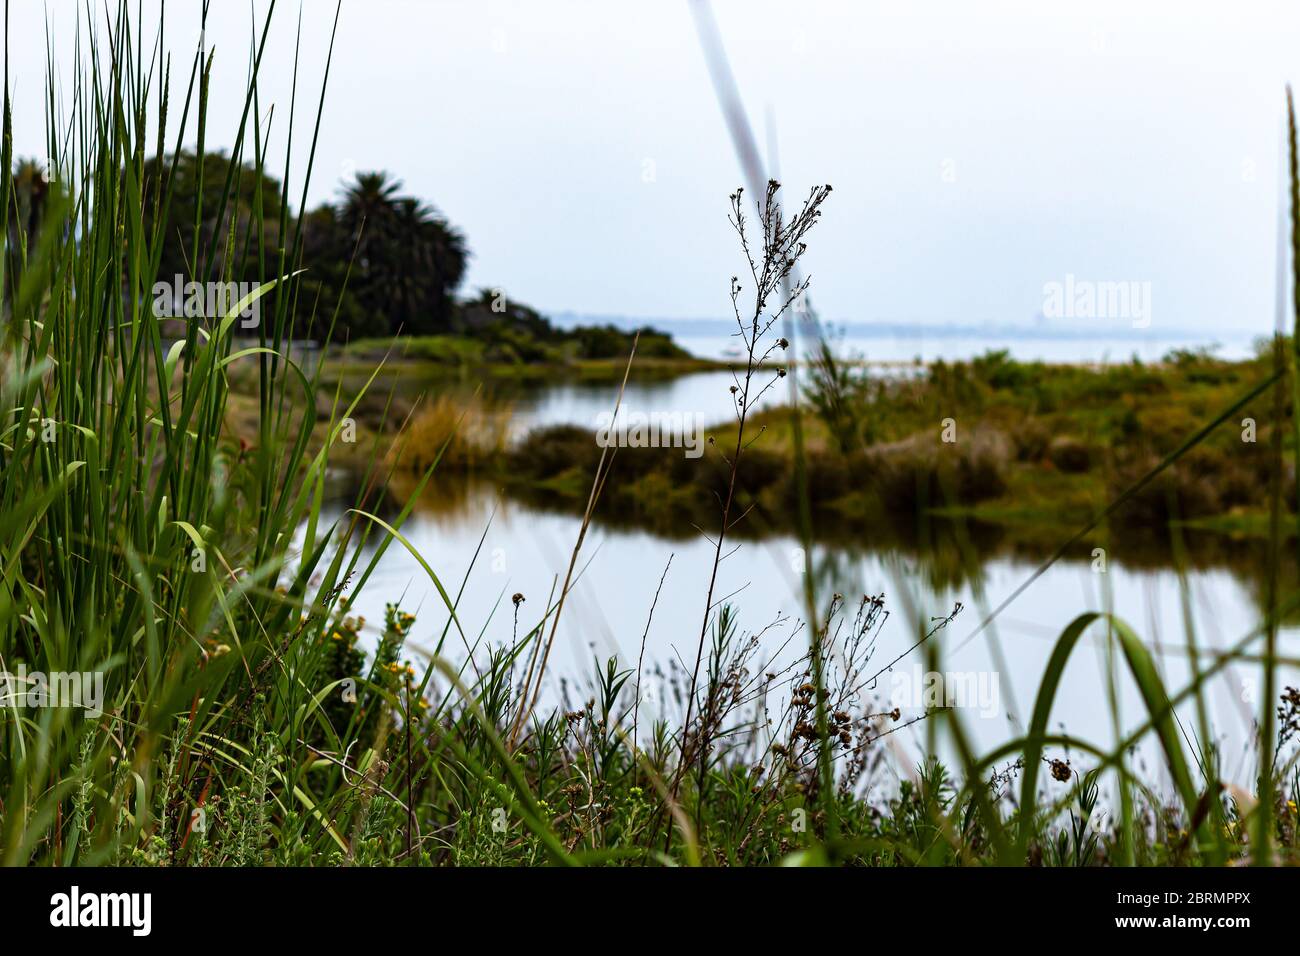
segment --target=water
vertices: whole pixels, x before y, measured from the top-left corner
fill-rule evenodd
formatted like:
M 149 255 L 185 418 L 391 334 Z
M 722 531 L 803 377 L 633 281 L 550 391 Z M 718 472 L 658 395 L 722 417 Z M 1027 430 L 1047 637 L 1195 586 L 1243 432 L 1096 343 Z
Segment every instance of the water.
M 1238 328 L 1224 328 L 1211 335 L 1156 328 L 1142 329 L 1100 326 L 1093 330 L 1081 328 L 1058 332 L 1039 327 L 942 328 L 922 325 L 882 325 L 851 324 L 827 327 L 828 340 L 838 356 L 884 363 L 968 359 L 991 350 L 1006 350 L 1012 358 L 1024 361 L 1113 363 L 1129 362 L 1135 355 L 1144 362 L 1157 362 L 1174 349 L 1208 348 L 1223 359 L 1244 359 L 1254 354 L 1256 337 L 1269 334 L 1267 327 L 1253 332 Z M 694 331 L 687 322 L 671 323 L 676 342 L 696 356 L 715 359 L 734 357 L 739 340 L 722 323 L 700 323 L 702 331 Z M 808 339 L 800 339 L 799 347 L 806 351 Z
M 991 350 L 1007 350 L 1015 360 L 1115 364 L 1131 361 L 1135 356 L 1145 362 L 1158 362 L 1172 350 L 1207 347 L 1226 359 L 1243 359 L 1254 353 L 1249 337 L 1236 332 L 1213 341 L 1184 336 L 1131 333 L 1127 335 L 1054 337 L 1004 331 L 985 335 L 951 334 L 919 328 L 912 334 L 865 333 L 851 326 L 846 334 L 831 336 L 834 351 L 842 358 L 867 361 L 867 374 L 876 377 L 896 377 L 916 374 L 916 362 L 968 359 Z M 518 436 L 535 426 L 574 424 L 595 429 L 599 416 L 611 412 L 618 389 L 609 384 L 574 381 L 540 387 L 510 383 L 489 384 L 489 391 L 512 405 L 511 435 Z M 684 412 L 712 425 L 727 416 L 726 395 L 735 378 L 729 370 L 694 374 L 659 381 L 629 380 L 622 403 L 627 410 Z M 725 334 L 703 335 L 677 335 L 676 342 L 696 356 L 719 360 L 735 359 L 736 339 Z M 758 409 L 788 401 L 789 381 L 783 381 L 761 396 Z
M 864 543 L 819 544 L 806 559 L 794 538 L 778 535 L 744 542 L 721 565 L 714 599 L 728 598 L 739 610 L 742 632 L 762 632 L 761 651 L 774 668 L 807 646 L 802 599 L 803 575 L 811 568 L 822 609 L 836 591 L 853 603 L 863 595 L 884 593 L 890 615 L 880 631 L 868 675 L 883 668 L 915 641 L 921 630 L 963 604 L 953 622 L 930 640 L 940 653 L 940 670 L 969 683 L 957 710 L 978 751 L 985 752 L 1024 731 L 1053 645 L 1063 629 L 1081 612 L 1111 610 L 1146 640 L 1168 689 L 1177 690 L 1190 681 L 1180 576 L 1170 567 L 1114 545 L 1102 574 L 1089 557 L 1058 561 L 997 618 L 996 626 L 972 637 L 984 615 L 1029 578 L 1040 559 L 1001 545 L 986 547 L 976 576 L 954 574 L 930 556 Z M 594 662 L 617 656 L 623 667 L 636 667 L 644 633 L 646 673 L 692 668 L 697 653 L 714 547 L 703 535 L 686 527 L 678 540 L 596 522 L 587 535 L 547 669 L 555 679 L 543 692 L 547 703 L 585 700 Z M 445 653 L 461 657 L 480 636 L 489 644 L 508 643 L 516 629 L 511 595 L 523 593 L 517 632 L 527 633 L 557 596 L 581 524 L 577 516 L 545 511 L 507 497 L 486 481 L 451 477 L 429 491 L 402 529 L 454 597 L 464 582 L 456 626 L 450 626 Z M 1261 619 L 1258 574 L 1228 560 L 1208 560 L 1186 575 L 1192 625 L 1203 653 L 1228 649 Z M 449 622 L 448 610 L 416 559 L 395 541 L 354 605 L 373 640 L 389 600 L 418 615 L 410 647 L 417 654 L 430 652 Z M 1101 625 L 1091 628 L 1071 659 L 1051 716 L 1051 728 L 1109 749 L 1116 741 L 1107 694 L 1106 635 Z M 1248 785 L 1255 770 L 1250 748 L 1263 680 L 1254 665 L 1233 664 L 1209 684 L 1209 716 L 1229 779 Z M 540 424 L 591 425 L 613 405 L 617 384 L 565 383 L 513 392 L 515 432 Z M 726 416 L 730 372 L 709 372 L 656 382 L 630 381 L 623 402 L 627 409 L 695 414 L 714 422 Z M 915 653 L 882 674 L 863 693 L 862 705 L 876 712 L 899 706 L 904 721 L 925 711 L 923 657 Z M 924 721 L 887 738 L 901 769 L 916 764 L 928 743 Z M 1122 664 L 1118 664 L 1121 729 L 1129 732 L 1145 720 L 1145 709 Z M 1150 741 L 1141 752 L 1150 780 L 1161 783 L 1164 766 Z M 1177 711 L 1185 733 L 1194 735 L 1197 715 L 1189 702 Z M 653 721 L 659 701 L 642 702 L 643 727 Z M 1300 684 L 1300 673 L 1286 669 L 1278 687 Z M 657 584 L 668 568 L 652 620 L 647 621 Z M 782 382 L 768 400 L 783 401 L 788 383 Z M 1295 629 L 1283 629 L 1282 648 L 1297 637 Z M 951 748 L 940 740 L 939 750 L 952 761 Z
M 710 425 L 723 421 L 727 417 L 729 389 L 737 380 L 730 371 L 709 371 L 681 376 L 666 380 L 629 380 L 623 394 L 620 414 L 662 412 L 679 413 L 694 421 Z M 534 427 L 569 424 L 596 429 L 601 416 L 612 414 L 619 386 L 606 383 L 573 382 L 515 392 L 512 400 L 511 432 L 517 436 Z M 758 397 L 753 407 L 761 409 L 789 401 L 788 380 L 779 381 L 770 389 L 757 396 L 758 391 L 772 379 L 773 373 L 764 371 L 756 380 L 757 386 L 750 390 Z
M 988 557 L 978 582 L 930 584 L 931 573 L 914 557 L 898 553 L 815 548 L 812 558 L 822 607 L 836 590 L 854 601 L 864 594 L 884 593 L 891 615 L 880 632 L 869 675 L 887 664 L 916 640 L 919 625 L 948 615 L 958 601 L 965 607 L 935 638 L 943 671 L 982 683 L 971 698 L 956 701 L 965 727 L 982 752 L 1023 731 L 1054 641 L 1074 617 L 1085 610 L 1113 610 L 1147 640 L 1168 688 L 1181 688 L 1192 676 L 1185 648 L 1179 577 L 1173 570 L 1132 567 L 1114 555 L 1101 575 L 1090 560 L 1061 560 L 1035 582 L 997 620 L 996 627 L 970 639 L 985 612 L 1015 590 L 1035 569 L 1034 563 L 1006 556 Z M 691 666 L 698 647 L 713 546 L 700 536 L 674 541 L 643 532 L 606 528 L 597 523 L 588 533 L 553 648 L 549 673 L 568 677 L 571 702 L 582 700 L 595 663 L 616 654 L 623 667 L 634 667 L 645 636 L 646 671 Z M 540 511 L 499 496 L 490 484 L 469 481 L 454 496 L 439 488 L 429 506 L 415 511 L 402 530 L 454 597 L 465 582 L 456 613 L 467 642 L 508 643 L 515 630 L 511 595 L 524 593 L 518 631 L 530 630 L 558 593 L 581 522 L 577 517 Z M 762 643 L 767 668 L 790 659 L 793 648 L 806 648 L 807 634 L 796 629 L 802 615 L 801 553 L 794 538 L 781 536 L 746 542 L 721 565 L 715 597 L 731 596 L 745 633 L 768 629 Z M 396 600 L 419 618 L 410 648 L 426 654 L 449 624 L 449 613 L 423 569 L 410 553 L 394 542 L 354 605 L 374 635 L 387 601 Z M 1069 664 L 1050 725 L 1107 748 L 1115 743 L 1105 692 L 1104 627 L 1090 630 Z M 1226 567 L 1193 571 L 1187 579 L 1198 643 L 1203 650 L 1225 650 L 1247 633 L 1259 619 L 1257 596 L 1247 581 Z M 1210 718 L 1231 779 L 1247 784 L 1255 768 L 1248 755 L 1262 679 L 1256 667 L 1234 665 L 1211 683 Z M 900 706 L 904 721 L 925 711 L 921 655 L 911 655 L 879 678 L 863 697 L 874 712 Z M 904 766 L 915 764 L 925 747 L 925 725 L 896 733 L 889 741 Z M 1146 716 L 1140 698 L 1127 677 L 1120 679 L 1122 727 L 1132 731 Z M 453 624 L 445 650 L 462 658 L 466 645 Z M 1189 734 L 1195 728 L 1195 709 L 1185 705 L 1178 712 Z M 548 702 L 562 703 L 561 688 L 554 683 L 545 691 Z M 663 588 L 647 630 L 651 602 L 666 567 Z M 1145 748 L 1148 769 L 1162 766 L 1152 747 Z M 1281 682 L 1297 684 L 1295 671 L 1286 671 Z M 657 708 L 643 704 L 643 714 L 653 720 Z

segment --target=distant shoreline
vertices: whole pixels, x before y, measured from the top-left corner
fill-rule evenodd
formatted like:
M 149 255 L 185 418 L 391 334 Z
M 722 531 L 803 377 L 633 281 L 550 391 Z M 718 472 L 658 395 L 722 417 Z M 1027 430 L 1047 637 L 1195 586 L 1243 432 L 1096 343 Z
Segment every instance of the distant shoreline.
M 1203 330 L 1184 328 L 1167 328 L 1154 324 L 1145 328 L 1133 328 L 1129 322 L 1103 320 L 1087 325 L 1066 325 L 1054 320 L 1024 325 L 989 322 L 954 322 L 936 323 L 900 320 L 878 321 L 850 321 L 820 320 L 820 326 L 834 337 L 853 339 L 914 339 L 921 338 L 954 339 L 966 338 L 998 340 L 1009 338 L 1050 341 L 1175 342 L 1203 345 L 1219 342 L 1241 344 L 1272 335 L 1271 329 L 1263 329 L 1253 334 L 1244 330 L 1226 336 L 1221 328 Z M 730 335 L 736 331 L 735 320 L 726 318 L 669 318 L 565 312 L 547 313 L 549 320 L 561 329 L 586 325 L 610 325 L 627 331 L 649 326 L 678 338 L 709 338 Z M 799 332 L 804 333 L 804 324 L 798 323 Z

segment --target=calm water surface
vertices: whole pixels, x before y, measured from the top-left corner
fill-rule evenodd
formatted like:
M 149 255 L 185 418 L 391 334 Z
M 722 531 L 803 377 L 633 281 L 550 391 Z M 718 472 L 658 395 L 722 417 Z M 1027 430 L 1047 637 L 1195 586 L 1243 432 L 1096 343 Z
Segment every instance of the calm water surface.
M 1111 610 L 1131 624 L 1152 650 L 1167 687 L 1177 690 L 1190 680 L 1183 584 L 1197 641 L 1203 651 L 1228 648 L 1258 624 L 1260 586 L 1246 573 L 1227 567 L 1198 569 L 1181 578 L 1172 567 L 1137 566 L 1116 549 L 1100 574 L 1091 560 L 1062 560 L 1035 581 L 997 620 L 996 626 L 974 636 L 981 619 L 1033 573 L 1037 563 L 1000 552 L 985 555 L 977 575 L 956 583 L 913 555 L 863 544 L 818 546 L 806 561 L 793 537 L 781 535 L 744 542 L 722 565 L 714 598 L 732 596 L 742 633 L 762 632 L 763 667 L 778 666 L 808 641 L 801 627 L 803 568 L 812 568 L 821 607 L 838 591 L 854 602 L 865 594 L 884 594 L 891 614 L 879 632 L 869 674 L 883 667 L 915 641 L 920 628 L 964 605 L 954 621 L 934 638 L 942 670 L 972 681 L 958 712 L 980 750 L 989 750 L 1024 729 L 1053 643 L 1067 623 L 1086 610 Z M 675 541 L 642 531 L 610 528 L 597 522 L 589 532 L 579 561 L 580 575 L 566 602 L 548 672 L 557 678 L 545 692 L 552 702 L 583 699 L 595 662 L 616 655 L 625 667 L 635 667 L 644 631 L 646 672 L 692 666 L 700 634 L 713 545 L 698 534 Z M 561 584 L 581 522 L 575 516 L 546 512 L 503 496 L 488 482 L 467 479 L 429 491 L 402 530 L 454 595 L 465 581 L 457 615 L 469 641 L 508 642 L 514 629 L 512 594 L 524 593 L 519 631 L 532 628 Z M 412 650 L 428 651 L 448 622 L 448 612 L 420 564 L 395 541 L 355 603 L 373 637 L 389 600 L 418 615 Z M 1072 659 L 1052 713 L 1052 728 L 1109 747 L 1116 739 L 1108 702 L 1105 630 L 1101 625 L 1088 632 Z M 1257 667 L 1241 664 L 1216 677 L 1209 692 L 1210 717 L 1228 775 L 1245 784 L 1255 770 L 1249 754 L 1262 682 Z M 723 372 L 687 376 L 666 382 L 629 384 L 623 405 L 637 410 L 694 413 L 715 421 L 725 416 L 730 374 Z M 515 396 L 516 426 L 569 423 L 587 427 L 612 406 L 615 387 L 565 383 Z M 923 659 L 916 653 L 883 673 L 864 694 L 863 705 L 899 706 L 905 719 L 925 712 Z M 889 737 L 900 769 L 918 761 L 928 743 L 924 722 Z M 1129 679 L 1118 679 L 1121 729 L 1133 730 L 1146 714 Z M 1150 780 L 1159 781 L 1164 772 L 1157 754 L 1149 746 L 1143 751 Z M 1189 737 L 1197 724 L 1194 706 L 1182 706 L 1178 715 Z M 1296 630 L 1283 630 L 1283 650 L 1300 647 Z M 463 657 L 464 645 L 453 627 L 447 648 Z M 663 589 L 646 631 L 655 588 L 667 567 Z M 642 704 L 642 714 L 653 717 L 660 698 Z M 1280 682 L 1300 685 L 1300 675 L 1288 670 Z

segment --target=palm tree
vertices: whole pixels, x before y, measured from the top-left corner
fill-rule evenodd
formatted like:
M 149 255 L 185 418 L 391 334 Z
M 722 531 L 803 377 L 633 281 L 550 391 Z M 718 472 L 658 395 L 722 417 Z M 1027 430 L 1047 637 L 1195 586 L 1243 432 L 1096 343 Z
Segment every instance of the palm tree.
M 351 244 L 356 246 L 358 263 L 365 267 L 368 251 L 383 244 L 385 235 L 391 233 L 401 181 L 393 179 L 387 172 L 358 172 L 354 182 L 344 187 L 342 200 L 338 208 L 338 223 L 347 231 Z
M 453 295 L 464 275 L 468 253 L 464 237 L 429 205 L 416 199 L 399 195 L 402 183 L 384 172 L 359 172 L 354 182 L 345 187 L 336 220 L 355 248 L 356 257 L 352 285 L 360 305 L 387 318 L 389 330 L 421 335 L 449 329 L 454 305 Z

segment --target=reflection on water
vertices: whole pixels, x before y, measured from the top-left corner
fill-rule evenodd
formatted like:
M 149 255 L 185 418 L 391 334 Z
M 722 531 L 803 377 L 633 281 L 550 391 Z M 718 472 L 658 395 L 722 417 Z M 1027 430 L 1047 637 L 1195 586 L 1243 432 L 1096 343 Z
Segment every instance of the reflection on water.
M 432 391 L 468 397 L 476 391 L 490 405 L 508 407 L 511 413 L 510 434 L 517 438 L 532 428 L 564 424 L 597 429 L 600 416 L 610 414 L 618 396 L 619 382 L 575 380 L 545 384 L 507 379 L 499 380 L 452 382 L 439 380 L 422 383 Z M 624 413 L 670 411 L 713 424 L 723 420 L 727 413 L 729 388 L 736 380 L 731 371 L 719 370 L 661 379 L 630 379 L 623 394 L 622 407 Z M 788 400 L 788 389 L 774 387 L 760 398 L 755 407 L 762 409 Z
M 1150 646 L 1167 686 L 1176 690 L 1191 680 L 1179 575 L 1148 552 L 1112 547 L 1102 574 L 1089 553 L 1061 560 L 1032 584 L 988 629 L 971 639 L 984 615 L 1028 578 L 1042 558 L 1002 539 L 972 536 L 966 549 L 950 542 L 923 549 L 914 542 L 851 543 L 826 539 L 806 557 L 792 536 L 746 540 L 722 563 L 716 593 L 738 607 L 741 630 L 764 633 L 764 653 L 775 660 L 783 643 L 803 644 L 802 569 L 812 572 L 822 608 L 837 591 L 853 603 L 860 595 L 884 593 L 891 614 L 878 638 L 875 661 L 881 668 L 913 643 L 921 631 L 962 603 L 957 619 L 933 639 L 941 671 L 969 681 L 958 713 L 980 751 L 991 749 L 1025 726 L 1053 641 L 1073 618 L 1086 610 L 1110 610 L 1131 624 Z M 647 672 L 665 672 L 694 660 L 714 546 L 700 535 L 672 540 L 632 528 L 606 526 L 597 521 L 588 534 L 552 654 L 550 701 L 559 704 L 565 688 L 581 696 L 595 661 L 617 655 L 625 667 L 635 666 L 658 579 L 673 558 L 646 637 Z M 512 593 L 525 594 L 520 634 L 538 622 L 561 584 L 580 523 L 578 518 L 509 499 L 487 482 L 458 479 L 431 484 L 402 530 L 454 596 L 465 581 L 457 615 L 470 643 L 480 632 L 487 643 L 508 642 L 514 630 Z M 1257 574 L 1251 551 L 1204 551 L 1185 578 L 1192 620 L 1202 653 L 1226 649 L 1251 631 L 1259 621 Z M 1108 747 L 1116 740 L 1107 699 L 1107 642 L 1100 626 L 1090 631 L 1070 662 L 1051 717 L 1051 727 Z M 418 616 L 414 645 L 429 648 L 448 622 L 448 612 L 418 562 L 403 548 L 392 545 L 354 605 L 373 625 L 383 620 L 384 603 L 394 600 Z M 1249 753 L 1262 679 L 1255 665 L 1235 664 L 1214 680 L 1207 697 L 1227 776 L 1244 784 L 1254 771 Z M 881 675 L 870 692 L 882 710 L 900 706 L 904 720 L 925 710 L 923 656 L 915 653 Z M 927 740 L 925 722 L 887 738 L 902 763 L 915 762 Z M 1128 679 L 1119 679 L 1121 728 L 1133 730 L 1146 713 Z M 1163 772 L 1154 752 L 1146 752 L 1146 769 L 1155 783 Z M 1190 735 L 1196 719 L 1192 707 L 1181 707 L 1182 724 Z M 1285 629 L 1280 647 L 1293 648 L 1297 632 Z M 1300 683 L 1294 671 L 1284 671 L 1280 685 Z M 399 501 L 410 488 L 393 487 Z
M 801 594 L 805 570 L 812 575 L 822 611 L 837 592 L 852 606 L 862 594 L 884 594 L 890 614 L 877 640 L 874 663 L 883 668 L 960 602 L 963 611 L 927 645 L 939 654 L 930 668 L 966 682 L 952 701 L 974 745 L 983 753 L 1024 730 L 1053 643 L 1070 621 L 1084 611 L 1111 611 L 1128 622 L 1148 644 L 1171 691 L 1190 682 L 1183 595 L 1202 654 L 1228 649 L 1258 625 L 1266 558 L 1260 545 L 1207 534 L 1185 535 L 1186 577 L 1175 572 L 1168 541 L 1112 526 L 1103 574 L 1088 545 L 1071 552 L 1030 585 L 988 628 L 975 635 L 982 618 L 1018 588 L 1069 533 L 1060 527 L 1009 528 L 899 516 L 896 525 L 871 527 L 869 535 L 824 521 L 810 555 L 759 515 L 735 533 L 714 594 L 738 608 L 741 631 L 763 634 L 764 667 L 777 667 L 807 643 Z M 647 674 L 672 674 L 674 667 L 690 670 L 700 636 L 714 546 L 685 521 L 651 532 L 606 508 L 588 534 L 553 648 L 545 697 L 551 704 L 585 695 L 594 662 L 616 654 L 624 667 L 635 667 L 645 633 Z M 482 480 L 442 475 L 426 489 L 402 530 L 453 595 L 460 594 L 457 615 L 468 642 L 507 643 L 515 631 L 513 593 L 525 594 L 518 633 L 526 633 L 541 619 L 563 580 L 581 520 L 540 493 L 514 498 Z M 488 402 L 510 406 L 514 433 L 536 425 L 591 425 L 612 408 L 618 385 L 578 381 L 537 383 L 493 381 L 435 385 L 439 393 L 481 389 Z M 1051 728 L 1108 748 L 1116 741 L 1107 686 L 1112 666 L 1104 627 L 1094 626 L 1071 658 L 1052 713 Z M 449 622 L 447 609 L 418 561 L 394 543 L 354 604 L 374 628 L 391 600 L 418 615 L 414 644 L 430 648 Z M 1207 699 L 1226 777 L 1247 784 L 1255 770 L 1249 753 L 1263 680 L 1257 666 L 1238 662 L 1213 679 Z M 626 410 L 684 413 L 717 422 L 726 416 L 731 373 L 708 372 L 664 380 L 630 380 L 622 403 Z M 935 702 L 922 654 L 912 654 L 881 674 L 859 705 L 874 712 L 899 707 L 904 722 Z M 885 738 L 904 769 L 932 744 L 951 761 L 945 740 L 929 741 L 935 721 L 924 721 Z M 1131 731 L 1145 719 L 1145 708 L 1117 664 L 1120 731 Z M 1164 772 L 1153 743 L 1141 750 L 1146 778 L 1158 784 Z M 398 476 L 389 487 L 388 508 L 410 498 L 415 481 Z M 1190 701 L 1178 713 L 1189 738 L 1198 724 Z M 670 695 L 642 702 L 645 728 Z M 1296 630 L 1288 626 L 1281 637 L 1282 652 L 1296 658 Z M 669 568 L 649 629 L 646 621 L 664 568 Z M 1285 579 L 1296 581 L 1295 557 L 1286 549 Z M 1282 672 L 1279 686 L 1300 684 L 1295 671 Z M 466 653 L 453 627 L 451 653 Z M 784 388 L 768 392 L 767 401 L 784 401 Z M 908 374 L 905 369 L 878 368 L 872 374 Z
M 867 375 L 889 379 L 917 374 L 916 362 L 968 359 L 987 351 L 1003 349 L 1023 361 L 1124 363 L 1136 356 L 1147 362 L 1157 362 L 1172 349 L 1211 344 L 1222 358 L 1244 358 L 1254 353 L 1249 338 L 1234 333 L 1216 344 L 1150 334 L 1111 337 L 1056 337 L 1007 332 L 962 336 L 918 326 L 910 335 L 852 335 L 830 338 L 834 351 L 844 359 L 867 362 Z M 476 393 L 490 406 L 510 409 L 510 434 L 516 438 L 532 427 L 567 424 L 595 429 L 600 415 L 610 413 L 618 393 L 618 382 L 574 377 L 562 380 L 478 376 L 470 371 L 425 373 L 411 370 L 388 382 L 410 398 L 423 393 L 467 397 Z M 732 372 L 724 370 L 672 376 L 634 368 L 623 398 L 623 407 L 629 411 L 682 413 L 712 424 L 724 421 L 729 417 L 729 387 L 736 381 Z M 729 361 L 737 339 L 723 334 L 704 336 L 678 335 L 677 342 L 697 357 Z M 768 407 L 788 401 L 787 381 L 763 394 L 756 407 Z M 368 377 L 369 368 L 348 373 L 360 384 Z

